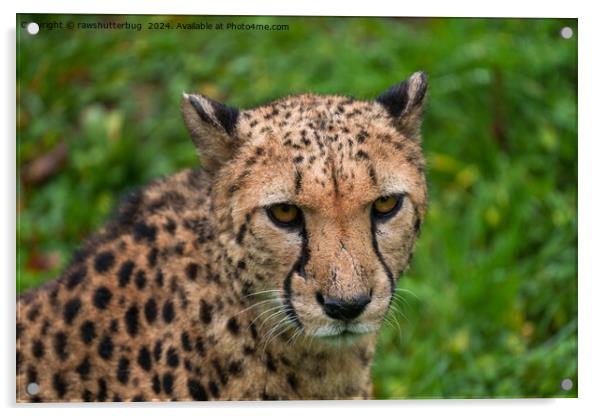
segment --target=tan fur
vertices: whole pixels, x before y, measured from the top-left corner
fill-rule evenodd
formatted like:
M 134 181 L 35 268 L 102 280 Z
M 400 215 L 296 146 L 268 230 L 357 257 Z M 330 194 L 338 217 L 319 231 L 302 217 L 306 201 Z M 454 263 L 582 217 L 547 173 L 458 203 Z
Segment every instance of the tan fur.
M 402 113 L 399 119 L 392 118 L 382 104 L 334 96 L 303 95 L 284 99 L 239 114 L 234 130 L 228 133 L 204 97 L 198 96 L 207 119 L 200 120 L 187 95 L 183 102 L 184 117 L 208 171 L 186 171 L 151 184 L 120 208 L 115 220 L 90 241 L 58 280 L 20 296 L 17 306 L 17 402 L 39 401 L 327 399 L 371 397 L 370 364 L 374 353 L 377 334 L 390 303 L 392 288 L 384 263 L 396 281 L 408 264 L 426 207 L 426 187 L 418 127 L 418 111 Z M 364 332 L 353 337 L 324 337 L 342 325 L 326 315 L 316 298 L 318 291 L 326 297 L 350 300 L 360 295 L 371 295 L 371 302 L 353 324 Z M 280 202 L 294 203 L 303 211 L 305 235 L 274 226 L 264 208 Z M 388 221 L 372 226 L 371 204 L 382 195 L 404 193 L 402 209 Z M 291 280 L 289 297 L 297 322 L 285 311 L 287 277 Z M 129 260 L 133 265 L 129 279 L 120 271 Z M 304 249 L 303 274 L 294 270 Z M 39 387 L 39 394 L 27 393 L 33 382 Z M 375 251 L 373 233 L 381 257 Z

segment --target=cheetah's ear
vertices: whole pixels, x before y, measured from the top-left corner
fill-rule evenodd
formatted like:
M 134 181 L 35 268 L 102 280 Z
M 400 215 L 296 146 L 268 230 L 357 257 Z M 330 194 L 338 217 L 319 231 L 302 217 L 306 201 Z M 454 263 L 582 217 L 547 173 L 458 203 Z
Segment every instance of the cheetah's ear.
M 219 167 L 230 159 L 235 151 L 236 143 L 235 131 L 238 118 L 238 110 L 215 101 L 202 95 L 184 94 L 181 103 L 181 109 L 185 123 L 191 135 L 200 157 L 204 169 L 211 173 L 217 171 Z
M 398 84 L 392 86 L 378 97 L 376 101 L 383 105 L 389 114 L 394 120 L 395 125 L 398 130 L 411 138 L 419 138 L 423 110 L 427 88 L 427 78 L 425 72 L 416 72 L 407 79 Z

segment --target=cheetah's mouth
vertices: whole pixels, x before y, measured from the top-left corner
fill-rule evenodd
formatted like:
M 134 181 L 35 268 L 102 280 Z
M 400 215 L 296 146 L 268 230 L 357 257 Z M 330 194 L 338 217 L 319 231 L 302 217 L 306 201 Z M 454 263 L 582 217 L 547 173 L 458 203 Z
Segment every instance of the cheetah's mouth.
M 375 331 L 374 330 L 371 325 L 359 323 L 345 323 L 345 324 L 325 326 L 327 327 L 318 328 L 314 333 L 315 337 L 328 342 L 332 342 L 339 344 L 342 342 L 349 344 L 354 342 Z
M 363 338 L 367 333 L 362 333 L 354 332 L 347 330 L 345 330 L 335 335 L 330 335 L 318 337 L 321 340 L 333 345 L 338 346 L 347 345 L 351 345 Z

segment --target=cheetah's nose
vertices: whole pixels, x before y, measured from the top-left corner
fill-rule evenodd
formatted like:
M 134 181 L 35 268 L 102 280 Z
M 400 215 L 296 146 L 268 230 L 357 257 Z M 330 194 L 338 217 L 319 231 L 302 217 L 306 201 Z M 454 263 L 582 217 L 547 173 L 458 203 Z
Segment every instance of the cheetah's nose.
M 324 300 L 322 306 L 326 315 L 334 319 L 348 321 L 358 317 L 364 310 L 366 306 L 370 303 L 371 299 L 369 296 L 363 295 L 350 300 L 345 300 L 333 298 L 328 298 Z

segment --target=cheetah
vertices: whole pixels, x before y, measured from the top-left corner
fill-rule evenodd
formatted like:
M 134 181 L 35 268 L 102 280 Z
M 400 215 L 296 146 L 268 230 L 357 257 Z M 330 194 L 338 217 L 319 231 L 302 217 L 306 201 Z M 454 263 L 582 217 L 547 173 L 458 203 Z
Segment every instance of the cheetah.
M 202 165 L 155 181 L 124 199 L 107 225 L 83 244 L 59 278 L 17 296 L 16 351 L 16 402 L 161 401 L 338 399 L 366 399 L 371 397 L 371 367 L 378 331 L 389 308 L 399 277 L 408 266 L 425 213 L 427 195 L 420 129 L 427 87 L 426 75 L 419 71 L 371 100 L 309 94 L 285 97 L 249 110 L 239 110 L 201 95 L 183 94 L 181 111 Z

